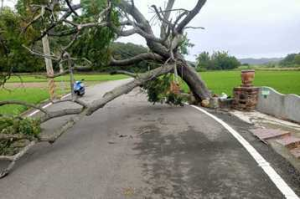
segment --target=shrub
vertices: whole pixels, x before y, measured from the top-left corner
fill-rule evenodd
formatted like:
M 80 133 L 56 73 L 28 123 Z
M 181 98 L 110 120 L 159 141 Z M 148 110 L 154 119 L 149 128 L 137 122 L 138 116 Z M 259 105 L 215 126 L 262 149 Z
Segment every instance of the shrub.
M 170 105 L 181 106 L 183 106 L 184 102 L 184 101 L 188 100 L 179 93 L 172 92 L 171 85 L 173 81 L 172 78 L 174 77 L 171 75 L 166 75 L 161 78 L 157 78 L 151 81 L 150 81 L 143 85 L 143 88 L 147 90 L 148 100 L 148 101 L 153 103 L 154 104 L 159 102 L 160 103 L 166 103 Z
M 15 117 L 0 117 L 0 130 L 1 128 L 0 134 L 13 135 L 22 135 L 26 138 L 22 139 L 12 139 L 14 138 L 0 140 L 0 155 L 13 155 L 18 152 L 20 148 L 22 148 L 26 145 L 29 140 L 32 140 L 37 138 L 41 131 L 40 125 L 40 121 L 35 119 Z

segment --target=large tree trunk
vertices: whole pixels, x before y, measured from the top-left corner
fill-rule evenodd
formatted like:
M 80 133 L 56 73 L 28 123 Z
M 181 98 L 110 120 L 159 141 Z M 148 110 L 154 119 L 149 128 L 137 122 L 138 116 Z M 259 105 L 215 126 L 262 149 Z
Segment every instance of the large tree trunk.
M 207 99 L 211 98 L 211 94 L 208 89 L 205 83 L 201 78 L 199 74 L 195 71 L 195 69 L 190 66 L 186 63 L 182 63 L 184 64 L 180 64 L 177 68 L 178 74 L 187 84 L 197 100 L 200 101 Z
M 193 93 L 196 99 L 199 101 L 207 99 L 211 97 L 211 95 L 207 87 L 204 82 L 194 69 L 188 65 L 184 58 L 178 51 L 178 49 L 182 42 L 183 34 L 184 30 L 189 23 L 199 12 L 204 5 L 207 0 L 198 0 L 196 5 L 192 10 L 188 12 L 184 12 L 176 19 L 174 23 L 169 19 L 171 13 L 169 13 L 172 9 L 175 2 L 174 0 L 168 0 L 167 6 L 165 14 L 161 13 L 155 5 L 152 6 L 157 14 L 158 19 L 162 21 L 161 32 L 161 37 L 157 38 L 154 34 L 151 26 L 149 22 L 134 4 L 131 4 L 127 1 L 121 0 L 119 8 L 125 12 L 131 15 L 133 18 L 140 26 L 135 26 L 129 31 L 117 31 L 120 36 L 126 36 L 131 35 L 134 33 L 144 37 L 151 52 L 158 55 L 159 59 L 162 59 L 163 62 L 168 62 L 171 58 L 174 62 L 176 60 L 178 64 L 178 73 L 182 78 L 186 82 Z M 134 65 L 137 59 L 141 61 L 143 60 L 141 56 L 137 56 L 129 60 Z M 166 31 L 167 27 L 169 27 L 170 31 Z M 152 58 L 151 57 L 148 52 L 148 58 Z M 126 62 L 123 63 L 128 63 L 128 59 Z M 167 35 L 167 38 L 163 37 Z

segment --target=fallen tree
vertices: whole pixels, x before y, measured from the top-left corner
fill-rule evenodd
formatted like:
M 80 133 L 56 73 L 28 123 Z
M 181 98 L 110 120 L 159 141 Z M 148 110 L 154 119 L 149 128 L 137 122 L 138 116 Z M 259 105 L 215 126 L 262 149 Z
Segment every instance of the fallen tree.
M 33 136 L 28 136 L 24 134 L 5 134 L 0 131 L 0 141 L 16 141 L 25 140 L 27 144 L 24 148 L 15 154 L 11 155 L 0 154 L 0 160 L 6 160 L 11 162 L 6 169 L 0 173 L 0 178 L 6 176 L 13 168 L 16 162 L 31 148 L 36 144 L 42 142 L 48 142 L 52 144 L 77 122 L 84 117 L 92 114 L 116 98 L 131 91 L 138 86 L 142 86 L 162 75 L 173 73 L 180 76 L 187 84 L 195 97 L 198 101 L 209 99 L 211 96 L 204 82 L 196 72 L 188 63 L 180 53 L 179 49 L 183 42 L 184 32 L 190 22 L 200 11 L 207 0 L 198 0 L 195 6 L 192 10 L 178 9 L 172 9 L 176 0 L 168 0 L 165 9 L 152 6 L 156 18 L 160 24 L 160 36 L 156 36 L 150 23 L 134 4 L 134 0 L 128 1 L 122 0 L 116 1 L 108 0 L 104 9 L 94 17 L 94 21 L 81 22 L 85 20 L 77 20 L 80 16 L 78 10 L 82 9 L 82 4 L 73 5 L 67 0 L 63 4 L 58 0 L 54 0 L 46 5 L 32 5 L 36 11 L 32 21 L 28 25 L 25 30 L 40 20 L 45 21 L 46 16 L 48 18 L 47 25 L 42 32 L 41 36 L 35 39 L 31 47 L 26 47 L 32 54 L 61 63 L 65 64 L 67 68 L 65 72 L 56 74 L 47 78 L 53 78 L 68 73 L 72 74 L 75 67 L 73 61 L 75 60 L 70 53 L 72 47 L 80 37 L 84 30 L 94 28 L 108 27 L 112 31 L 119 37 L 125 37 L 137 34 L 143 37 L 146 41 L 149 51 L 125 60 L 117 60 L 112 57 L 110 64 L 111 67 L 118 66 L 126 66 L 146 60 L 150 61 L 161 66 L 157 68 L 141 74 L 133 74 L 127 71 L 120 71 L 134 78 L 132 81 L 114 89 L 106 94 L 101 98 L 88 105 L 79 99 L 61 100 L 54 102 L 59 103 L 69 101 L 80 106 L 80 108 L 72 109 L 65 109 L 54 112 L 49 111 L 40 107 L 20 101 L 6 101 L 0 102 L 0 106 L 11 104 L 15 104 L 27 106 L 41 111 L 43 115 L 40 119 L 41 124 L 52 119 L 68 115 L 72 115 L 72 117 L 60 127 L 50 136 L 45 137 L 40 134 Z M 50 37 L 61 37 L 68 36 L 70 41 L 67 45 L 62 47 L 60 53 L 45 54 L 38 51 L 35 44 L 47 35 Z M 116 24 L 114 16 L 118 13 L 119 18 Z M 58 28 L 63 26 L 65 29 Z

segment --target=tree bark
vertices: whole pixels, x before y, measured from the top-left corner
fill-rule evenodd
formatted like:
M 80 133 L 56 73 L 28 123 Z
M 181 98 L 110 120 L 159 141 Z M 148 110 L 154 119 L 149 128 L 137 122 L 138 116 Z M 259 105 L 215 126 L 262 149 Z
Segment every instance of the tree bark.
M 208 89 L 205 83 L 195 69 L 190 66 L 186 63 L 183 63 L 177 67 L 178 75 L 186 82 L 197 101 L 201 101 L 207 99 L 211 98 L 211 94 Z
M 211 95 L 207 87 L 204 82 L 201 78 L 197 73 L 194 68 L 190 67 L 181 54 L 177 50 L 180 42 L 176 41 L 174 47 L 167 45 L 163 42 L 163 38 L 158 38 L 154 39 L 155 37 L 151 26 L 142 13 L 135 6 L 124 0 L 121 0 L 120 3 L 119 8 L 133 17 L 136 22 L 137 23 L 144 27 L 142 30 L 137 31 L 137 27 L 133 27 L 133 32 L 141 35 L 146 41 L 150 51 L 159 55 L 163 58 L 163 62 L 173 58 L 172 55 L 173 52 L 177 60 L 177 57 L 179 62 L 177 69 L 180 76 L 188 85 L 197 100 L 200 101 L 207 99 L 211 97 Z M 191 11 L 187 13 L 186 17 L 180 22 L 175 29 L 175 23 L 173 28 L 177 31 L 173 32 L 173 36 L 180 36 L 186 26 L 199 12 L 204 5 L 207 0 L 198 0 L 196 5 Z M 168 1 L 167 10 L 172 9 L 173 5 L 176 1 L 171 0 Z M 167 20 L 170 16 L 168 11 L 164 17 Z M 167 25 L 162 22 L 162 26 Z M 165 28 L 162 28 L 162 31 L 165 31 Z M 161 35 L 165 34 L 163 32 Z

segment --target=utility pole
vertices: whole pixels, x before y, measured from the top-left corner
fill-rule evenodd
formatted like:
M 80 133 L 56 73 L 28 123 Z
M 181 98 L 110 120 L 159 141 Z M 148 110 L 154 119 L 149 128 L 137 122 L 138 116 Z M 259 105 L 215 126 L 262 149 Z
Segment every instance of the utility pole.
M 61 76 L 60 87 L 61 91 L 62 89 L 62 94 L 63 96 L 66 92 L 65 93 L 66 89 L 66 86 L 64 81 L 63 76 Z M 63 73 L 64 72 L 64 68 L 61 62 L 59 62 L 59 73 Z
M 52 62 L 52 60 L 48 57 L 46 57 L 51 55 L 50 50 L 50 48 L 48 36 L 47 34 L 42 38 L 43 50 L 44 55 L 46 55 L 45 60 L 47 75 L 48 76 L 54 76 L 54 72 Z M 51 100 L 54 100 L 56 98 L 55 93 L 55 83 L 54 78 L 48 78 L 48 85 L 50 97 Z
M 75 100 L 74 89 L 74 81 L 75 83 L 74 76 L 72 66 L 72 64 L 69 56 L 68 65 L 69 69 L 70 81 L 71 92 L 71 96 L 72 100 Z
M 69 73 L 70 81 L 71 95 L 71 99 L 74 100 L 75 100 L 74 89 L 74 82 L 75 82 L 73 70 L 72 65 L 73 65 L 72 62 L 71 58 L 68 52 L 65 52 L 63 56 L 65 57 L 63 58 L 67 58 L 68 61 L 67 61 Z
M 4 0 L 1 0 L 1 6 L 0 10 L 2 10 L 4 6 Z

